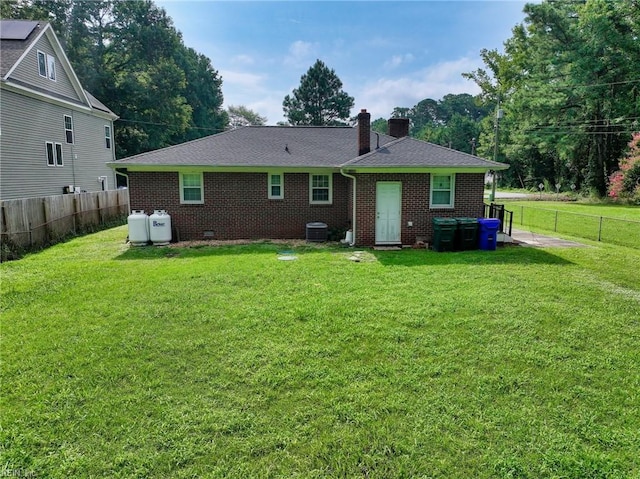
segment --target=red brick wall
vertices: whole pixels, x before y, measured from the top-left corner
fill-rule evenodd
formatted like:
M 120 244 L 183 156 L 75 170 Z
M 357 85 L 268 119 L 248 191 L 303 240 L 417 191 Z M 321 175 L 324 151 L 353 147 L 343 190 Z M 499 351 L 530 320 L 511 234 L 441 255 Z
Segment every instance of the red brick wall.
M 453 209 L 429 209 L 430 174 L 357 174 L 357 202 L 358 212 L 356 228 L 356 243 L 360 245 L 375 245 L 375 226 L 376 212 L 375 208 L 376 186 L 377 181 L 393 181 L 402 183 L 402 199 L 401 238 L 402 244 L 414 244 L 417 238 L 424 238 L 431 243 L 433 232 L 432 221 L 433 217 L 483 217 L 484 174 L 456 174 L 455 181 L 455 200 Z M 406 226 L 409 221 L 414 222 L 412 227 Z
M 171 217 L 174 234 L 180 240 L 196 240 L 203 239 L 205 231 L 213 231 L 212 239 L 256 239 L 260 238 L 283 239 L 306 238 L 306 223 L 317 221 L 326 223 L 329 228 L 346 228 L 350 217 L 347 205 L 349 180 L 338 173 L 333 175 L 333 205 L 309 205 L 309 175 L 305 173 L 284 173 L 284 200 L 268 200 L 267 173 L 204 173 L 204 204 L 194 205 L 180 204 L 178 172 L 129 172 L 129 191 L 132 210 L 144 210 L 150 215 L 154 209 L 164 209 Z
M 350 180 L 339 174 L 333 174 L 333 205 L 309 205 L 309 175 L 305 173 L 284 173 L 284 200 L 268 200 L 267 173 L 204 173 L 205 204 L 199 205 L 181 205 L 179 195 L 179 174 L 175 172 L 129 172 L 129 189 L 132 210 L 144 210 L 150 215 L 154 209 L 164 209 L 171 215 L 172 225 L 180 240 L 194 240 L 203 239 L 205 231 L 212 231 L 214 239 L 254 239 L 261 238 L 284 239 L 304 239 L 306 235 L 306 224 L 315 221 L 325 222 L 330 228 L 345 228 L 350 226 L 352 189 Z M 375 245 L 375 205 L 377 181 L 398 181 L 402 183 L 402 226 L 401 239 L 403 244 L 414 244 L 417 238 L 424 238 L 430 242 L 433 234 L 432 221 L 433 217 L 482 217 L 483 210 L 484 174 L 455 174 L 455 209 L 429 209 L 429 196 L 430 176 L 426 174 L 357 174 L 357 207 L 356 244 L 363 246 Z M 408 221 L 413 221 L 413 227 L 406 226 Z

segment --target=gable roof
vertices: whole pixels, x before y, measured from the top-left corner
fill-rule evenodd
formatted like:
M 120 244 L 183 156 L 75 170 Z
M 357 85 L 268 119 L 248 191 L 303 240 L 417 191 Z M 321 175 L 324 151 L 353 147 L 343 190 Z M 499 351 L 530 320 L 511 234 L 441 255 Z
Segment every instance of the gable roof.
M 29 91 L 58 100 L 74 103 L 97 110 L 115 119 L 117 115 L 87 92 L 82 86 L 73 69 L 52 27 L 47 21 L 11 20 L 0 19 L 0 79 L 4 84 L 13 86 L 25 91 Z M 64 69 L 79 100 L 66 97 L 20 80 L 12 79 L 11 75 L 24 58 L 30 53 L 36 44 L 44 35 L 47 39 Z
M 351 169 L 370 168 L 404 169 L 417 168 L 470 168 L 475 170 L 506 169 L 506 165 L 408 137 L 398 139 L 384 134 L 370 133 L 371 152 L 357 157 L 357 128 L 349 127 L 271 126 L 247 126 L 173 146 L 133 156 L 110 163 L 114 168 L 139 167 L 152 168 L 211 167 L 271 168 L 347 168 Z
M 357 154 L 357 129 L 350 127 L 274 126 L 246 126 L 177 145 L 137 155 L 117 161 L 117 166 L 139 165 L 190 166 L 240 167 L 321 167 L 334 168 L 351 159 Z M 385 144 L 395 139 L 387 135 L 380 135 L 380 143 Z M 371 133 L 371 144 L 376 145 L 377 137 Z

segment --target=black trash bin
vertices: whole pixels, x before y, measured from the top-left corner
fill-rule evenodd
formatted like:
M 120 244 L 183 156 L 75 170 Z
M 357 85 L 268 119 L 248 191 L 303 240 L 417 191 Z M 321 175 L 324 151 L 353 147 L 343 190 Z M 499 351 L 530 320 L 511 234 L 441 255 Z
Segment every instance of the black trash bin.
M 460 217 L 462 218 L 455 218 L 457 225 L 455 240 L 455 247 L 457 251 L 474 250 L 478 248 L 477 232 L 478 228 L 478 220 L 475 218 Z
M 433 218 L 432 222 L 433 226 L 433 234 L 432 247 L 434 251 L 442 252 L 447 251 L 454 251 L 455 245 L 455 235 L 457 227 L 457 220 L 450 218 Z

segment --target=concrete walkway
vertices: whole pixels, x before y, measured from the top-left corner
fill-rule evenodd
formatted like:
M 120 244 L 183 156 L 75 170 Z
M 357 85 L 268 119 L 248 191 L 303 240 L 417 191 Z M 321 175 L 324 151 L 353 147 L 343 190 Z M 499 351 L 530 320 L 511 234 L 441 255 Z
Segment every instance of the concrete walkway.
M 562 239 L 548 236 L 533 232 L 515 229 L 512 229 L 512 238 L 514 243 L 522 246 L 537 247 L 587 247 L 587 245 Z

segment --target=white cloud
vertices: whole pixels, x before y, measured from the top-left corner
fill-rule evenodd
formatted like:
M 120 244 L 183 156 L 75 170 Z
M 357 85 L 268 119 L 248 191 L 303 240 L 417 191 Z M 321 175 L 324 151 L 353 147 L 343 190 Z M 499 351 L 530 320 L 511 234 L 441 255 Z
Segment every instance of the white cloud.
M 414 60 L 414 56 L 410 53 L 405 53 L 407 54 L 395 55 L 388 60 L 384 63 L 384 67 L 388 69 L 394 69 L 400 66 L 400 65 L 412 62 Z
M 284 60 L 284 64 L 288 66 L 299 67 L 304 65 L 308 65 L 310 61 L 313 61 L 313 55 L 316 50 L 317 44 L 298 40 L 294 42 L 289 46 L 288 53 Z
M 223 94 L 226 87 L 237 89 L 250 89 L 255 90 L 263 87 L 266 77 L 263 75 L 225 70 L 220 70 L 220 74 L 223 80 Z
M 353 111 L 360 111 L 361 108 L 365 108 L 371 113 L 373 118 L 388 117 L 395 107 L 412 107 L 424 98 L 440 99 L 447 94 L 469 93 L 474 95 L 480 92 L 479 87 L 473 82 L 462 77 L 462 73 L 472 71 L 482 66 L 481 60 L 465 57 L 457 60 L 439 63 L 404 77 L 392 78 L 382 78 L 366 83 L 359 91 L 355 91 L 356 107 Z
M 254 58 L 249 55 L 243 54 L 239 54 L 241 55 L 237 55 L 232 58 L 232 62 L 235 64 L 248 65 L 252 65 L 255 63 Z

